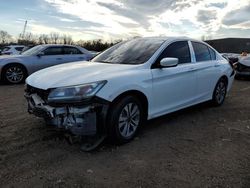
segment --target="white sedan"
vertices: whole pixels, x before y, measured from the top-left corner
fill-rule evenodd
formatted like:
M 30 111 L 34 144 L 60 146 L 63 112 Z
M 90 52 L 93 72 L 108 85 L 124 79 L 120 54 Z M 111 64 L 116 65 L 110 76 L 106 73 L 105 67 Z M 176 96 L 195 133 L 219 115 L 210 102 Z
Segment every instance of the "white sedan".
M 47 67 L 65 63 L 79 61 L 88 61 L 95 55 L 90 52 L 82 47 L 69 45 L 62 45 L 50 44 L 48 45 L 39 45 L 32 48 L 24 52 L 20 55 L 4 56 L 0 56 L 0 80 L 1 80 L 10 84 L 16 84 L 21 83 L 25 80 L 27 76 L 37 71 Z
M 187 38 L 168 38 L 156 37 L 154 38 L 139 38 L 120 43 L 108 49 L 97 56 L 89 62 L 84 63 L 80 62 L 61 65 L 48 68 L 37 72 L 28 77 L 26 81 L 27 87 L 25 95 L 28 101 L 28 111 L 36 116 L 43 117 L 47 123 L 71 132 L 75 135 L 85 136 L 88 135 L 107 135 L 115 141 L 119 143 L 124 143 L 133 139 L 144 120 L 148 120 L 154 118 L 206 101 L 211 101 L 218 106 L 222 104 L 233 83 L 235 73 L 228 61 L 221 56 L 217 51 L 207 44 L 203 42 Z

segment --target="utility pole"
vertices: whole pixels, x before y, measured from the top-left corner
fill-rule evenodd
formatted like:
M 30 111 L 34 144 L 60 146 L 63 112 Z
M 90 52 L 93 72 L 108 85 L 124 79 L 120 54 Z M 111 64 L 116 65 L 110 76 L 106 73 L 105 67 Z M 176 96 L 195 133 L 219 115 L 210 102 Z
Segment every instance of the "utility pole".
M 24 26 L 21 38 L 24 39 L 27 26 L 27 21 L 26 19 Z

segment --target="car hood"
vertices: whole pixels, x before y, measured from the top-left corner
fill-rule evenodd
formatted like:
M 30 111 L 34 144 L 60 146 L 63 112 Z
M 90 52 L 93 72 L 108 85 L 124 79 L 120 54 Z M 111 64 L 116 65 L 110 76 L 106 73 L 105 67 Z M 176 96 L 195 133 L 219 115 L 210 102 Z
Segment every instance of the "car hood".
M 98 81 L 107 80 L 111 77 L 113 78 L 116 76 L 121 75 L 121 73 L 127 73 L 127 71 L 133 70 L 138 66 L 134 65 L 108 64 L 106 63 L 86 62 L 76 62 L 72 63 L 69 63 L 50 67 L 36 72 L 31 75 L 26 79 L 26 83 L 34 87 L 46 90 L 50 88 L 67 87 L 65 86 L 79 85 Z

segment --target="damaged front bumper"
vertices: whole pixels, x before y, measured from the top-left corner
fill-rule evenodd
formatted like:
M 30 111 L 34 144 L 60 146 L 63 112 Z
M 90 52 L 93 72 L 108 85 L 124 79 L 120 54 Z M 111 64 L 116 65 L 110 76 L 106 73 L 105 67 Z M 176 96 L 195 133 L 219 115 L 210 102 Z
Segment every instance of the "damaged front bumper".
M 238 63 L 236 69 L 236 74 L 239 76 L 250 76 L 250 67 L 242 64 L 240 63 Z
M 54 106 L 48 105 L 44 99 L 35 93 L 27 93 L 26 91 L 25 96 L 28 102 L 28 112 L 38 117 L 44 118 L 47 124 L 55 126 L 57 128 L 65 130 L 70 132 L 75 135 L 84 136 L 92 136 L 98 134 L 103 134 L 106 132 L 105 125 L 105 120 L 108 107 L 107 103 L 103 101 L 99 103 L 95 102 L 86 104 L 69 104 L 62 106 Z

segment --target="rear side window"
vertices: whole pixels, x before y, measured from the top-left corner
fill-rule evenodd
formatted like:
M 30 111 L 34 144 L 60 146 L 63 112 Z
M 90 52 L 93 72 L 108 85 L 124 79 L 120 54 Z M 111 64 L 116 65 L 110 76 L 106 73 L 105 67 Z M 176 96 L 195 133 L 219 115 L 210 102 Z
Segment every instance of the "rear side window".
M 74 47 L 63 47 L 64 53 L 65 54 L 83 54 L 80 50 Z
M 204 44 L 196 42 L 192 42 L 193 47 L 196 59 L 197 62 L 206 61 L 210 61 L 212 59 L 210 53 L 209 48 Z
M 210 53 L 211 59 L 212 60 L 216 60 L 216 54 L 214 50 L 209 47 L 208 48 Z
M 50 47 L 44 50 L 44 55 L 62 55 L 63 54 L 62 49 L 62 47 Z
M 157 61 L 158 63 L 164 58 L 171 57 L 180 59 L 179 60 L 179 64 L 188 63 L 192 62 L 191 61 L 190 51 L 189 49 L 188 42 L 186 41 L 179 41 L 171 44 L 164 50 L 160 56 Z

